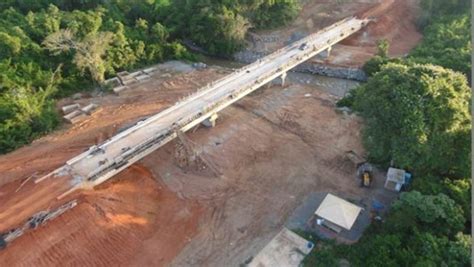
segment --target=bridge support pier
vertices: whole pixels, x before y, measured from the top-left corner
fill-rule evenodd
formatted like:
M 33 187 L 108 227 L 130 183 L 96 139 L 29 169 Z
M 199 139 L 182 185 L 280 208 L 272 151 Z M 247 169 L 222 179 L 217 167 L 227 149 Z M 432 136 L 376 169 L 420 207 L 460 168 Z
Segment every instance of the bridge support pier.
M 287 72 L 285 72 L 281 75 L 280 79 L 281 77 L 281 86 L 283 87 L 285 85 L 285 81 L 287 76 Z
M 203 121 L 202 124 L 206 127 L 210 128 L 215 127 L 216 123 L 216 121 L 218 117 L 217 113 L 213 113 L 210 117 Z
M 332 51 L 332 46 L 329 46 L 326 50 L 320 53 L 320 56 L 324 59 L 328 59 L 330 57 L 331 49 Z

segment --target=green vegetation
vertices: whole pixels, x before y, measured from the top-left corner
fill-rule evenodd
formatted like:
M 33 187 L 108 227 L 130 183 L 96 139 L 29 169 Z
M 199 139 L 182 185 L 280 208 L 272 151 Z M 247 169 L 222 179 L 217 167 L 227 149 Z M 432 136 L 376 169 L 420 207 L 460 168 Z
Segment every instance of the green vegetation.
M 436 174 L 459 178 L 468 177 L 470 158 L 469 148 L 471 123 L 469 110 L 470 90 L 464 75 L 438 66 L 415 64 L 411 66 L 393 63 L 387 63 L 365 84 L 355 91 L 353 108 L 359 112 L 362 117 L 366 118 L 366 125 L 364 133 L 364 140 L 365 146 L 369 152 L 371 161 L 386 166 L 392 161 L 395 165 L 419 174 Z
M 465 0 L 421 0 L 426 15 L 421 18 L 425 39 L 405 58 L 387 58 L 388 47 L 382 40 L 379 44 L 379 53 L 365 65 L 364 69 L 369 76 L 368 81 L 339 102 L 338 106 L 349 106 L 365 119 L 366 125 L 363 135 L 363 140 L 371 161 L 385 168 L 391 163 L 412 172 L 415 178 L 409 192 L 402 193 L 383 222 L 373 222 L 359 242 L 353 245 L 338 245 L 333 242 L 322 241 L 324 249 L 316 250 L 306 258 L 307 266 L 334 266 L 338 259 L 346 259 L 354 266 L 469 266 L 471 257 L 471 196 L 470 163 L 471 125 L 470 108 L 471 94 L 467 79 L 471 69 L 470 55 L 471 51 L 469 2 Z
M 210 2 L 206 0 L 186 1 L 188 0 L 177 0 L 163 9 L 160 14 L 165 17 L 164 24 L 169 28 L 172 35 L 191 40 L 212 54 L 222 56 L 229 56 L 244 46 L 244 36 L 251 27 L 261 28 L 270 28 L 286 24 L 293 20 L 297 15 L 300 9 L 298 0 L 267 0 L 249 1 L 245 0 L 235 1 L 218 1 Z
M 5 153 L 29 142 L 35 138 L 54 129 L 60 121 L 55 110 L 55 99 L 70 95 L 76 92 L 102 86 L 104 80 L 119 71 L 136 68 L 170 59 L 195 59 L 179 41 L 189 39 L 215 55 L 228 56 L 243 47 L 245 34 L 252 27 L 273 27 L 287 23 L 297 15 L 299 8 L 298 0 L 221 1 L 149 0 L 83 0 L 79 1 L 67 0 L 8 0 L 0 2 L 0 95 L 0 153 Z
M 470 76 L 471 66 L 471 55 L 472 51 L 471 46 L 471 19 L 470 13 L 461 15 L 441 17 L 437 19 L 430 25 L 425 28 L 423 41 L 410 55 L 414 61 L 421 63 L 429 63 L 439 65 L 453 70 L 463 72 L 466 76 Z

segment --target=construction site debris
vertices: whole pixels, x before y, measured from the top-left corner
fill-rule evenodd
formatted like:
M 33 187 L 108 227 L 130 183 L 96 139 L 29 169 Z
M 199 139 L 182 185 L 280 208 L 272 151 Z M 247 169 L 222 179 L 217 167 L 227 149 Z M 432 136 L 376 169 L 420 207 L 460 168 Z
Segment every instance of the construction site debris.
M 202 171 L 208 169 L 216 176 L 221 176 L 222 174 L 216 166 L 202 153 L 198 153 L 196 147 L 195 149 L 196 144 L 186 137 L 185 133 L 181 131 L 177 131 L 177 140 L 175 144 L 175 159 L 177 164 L 181 169 L 185 170 L 198 171 Z
M 51 210 L 41 211 L 35 214 L 31 217 L 24 223 L 22 227 L 12 229 L 6 233 L 0 233 L 0 250 L 6 247 L 8 243 L 10 243 L 16 239 L 24 234 L 27 230 L 34 229 L 59 216 L 64 213 L 68 210 L 77 206 L 77 200 L 73 200 L 62 205 L 55 209 Z
M 37 173 L 36 171 L 35 173 L 34 173 L 25 179 L 15 191 L 15 193 L 16 193 L 32 178 L 36 177 Z
M 357 167 L 358 167 L 362 164 L 366 162 L 365 158 L 357 154 L 355 151 L 351 150 L 350 151 L 346 151 L 345 155 L 347 159 L 348 159 Z

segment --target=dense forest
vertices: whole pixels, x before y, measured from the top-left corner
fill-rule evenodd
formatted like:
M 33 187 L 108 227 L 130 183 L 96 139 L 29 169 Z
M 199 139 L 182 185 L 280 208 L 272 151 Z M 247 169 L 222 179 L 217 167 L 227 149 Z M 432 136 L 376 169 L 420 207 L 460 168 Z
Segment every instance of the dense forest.
M 380 41 L 378 54 L 363 67 L 370 79 L 339 102 L 339 106 L 349 106 L 365 120 L 363 139 L 370 161 L 386 168 L 391 164 L 409 170 L 415 177 L 407 191 L 402 193 L 382 222 L 375 221 L 366 231 L 360 241 L 353 245 L 339 245 L 324 240 L 322 249 L 314 251 L 306 260 L 307 266 L 338 266 L 338 259 L 347 259 L 354 266 L 470 266 L 471 259 L 471 91 L 468 80 L 471 70 L 470 0 L 421 0 L 424 12 L 419 21 L 420 30 L 424 32 L 424 40 L 405 58 L 387 58 L 387 42 Z
M 193 60 L 194 56 L 182 45 L 182 41 L 188 40 L 202 47 L 213 55 L 228 56 L 242 47 L 247 30 L 254 27 L 274 27 L 291 21 L 299 11 L 298 0 L 220 1 L 197 0 L 193 1 L 177 0 L 172 2 L 167 0 L 37 0 L 7 0 L 0 2 L 0 153 L 5 153 L 29 142 L 35 138 L 56 128 L 60 123 L 54 104 L 57 98 L 67 96 L 79 91 L 101 87 L 105 78 L 112 76 L 118 71 L 136 68 L 169 59 Z

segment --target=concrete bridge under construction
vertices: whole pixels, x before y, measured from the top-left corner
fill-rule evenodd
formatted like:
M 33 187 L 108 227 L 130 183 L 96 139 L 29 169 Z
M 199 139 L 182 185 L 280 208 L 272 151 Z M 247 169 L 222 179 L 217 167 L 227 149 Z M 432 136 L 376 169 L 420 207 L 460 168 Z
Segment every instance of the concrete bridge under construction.
M 56 176 L 71 176 L 71 188 L 58 198 L 80 188 L 91 188 L 107 180 L 137 161 L 143 158 L 176 137 L 178 131 L 184 132 L 206 120 L 215 120 L 218 112 L 252 92 L 273 80 L 280 77 L 283 84 L 287 72 L 307 60 L 323 52 L 329 53 L 332 46 L 363 28 L 371 20 L 349 17 L 289 45 L 251 64 L 239 69 L 225 77 L 209 84 L 165 110 L 144 120 L 138 122 L 132 127 L 118 134 L 101 144 L 93 146 L 83 153 L 71 159 L 59 168 L 35 181 L 37 183 Z

